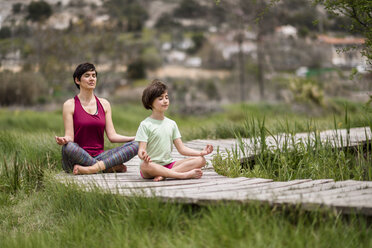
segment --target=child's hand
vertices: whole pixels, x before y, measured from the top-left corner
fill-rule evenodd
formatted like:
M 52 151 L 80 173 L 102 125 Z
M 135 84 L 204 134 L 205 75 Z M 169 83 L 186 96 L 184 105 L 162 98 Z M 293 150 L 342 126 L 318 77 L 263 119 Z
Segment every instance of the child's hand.
M 207 155 L 211 153 L 212 153 L 213 149 L 213 146 L 210 144 L 208 144 L 203 150 L 201 153 L 202 153 L 202 156 Z
M 151 158 L 150 158 L 145 150 L 140 150 L 142 151 L 139 151 L 138 155 L 140 158 L 141 159 L 145 161 L 146 162 L 151 162 Z

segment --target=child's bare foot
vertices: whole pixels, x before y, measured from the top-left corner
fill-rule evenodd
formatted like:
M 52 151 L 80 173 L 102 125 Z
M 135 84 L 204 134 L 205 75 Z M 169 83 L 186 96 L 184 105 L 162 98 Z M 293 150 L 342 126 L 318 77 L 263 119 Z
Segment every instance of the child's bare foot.
M 152 180 L 155 181 L 160 181 L 165 180 L 165 178 L 161 176 L 157 176 Z
M 194 169 L 190 171 L 184 173 L 185 175 L 185 179 L 197 179 L 201 178 L 203 174 L 201 169 Z
M 103 173 L 111 173 L 115 172 L 118 173 L 123 173 L 127 171 L 127 166 L 123 164 L 119 164 L 121 165 L 117 165 L 113 167 L 103 170 Z

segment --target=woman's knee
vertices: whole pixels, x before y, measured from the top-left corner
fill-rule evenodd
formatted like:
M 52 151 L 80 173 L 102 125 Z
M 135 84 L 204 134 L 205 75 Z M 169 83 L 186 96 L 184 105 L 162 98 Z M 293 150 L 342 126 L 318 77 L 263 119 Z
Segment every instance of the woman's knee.
M 137 155 L 139 147 L 139 143 L 136 141 L 131 141 L 131 142 L 124 144 L 122 147 L 128 150 L 128 149 L 132 151 Z
M 78 144 L 73 142 L 70 142 L 62 146 L 62 149 L 63 155 L 68 156 L 74 153 L 74 152 L 79 146 Z
M 134 149 L 136 151 L 136 155 L 138 153 L 139 145 L 140 144 L 136 141 L 133 141 L 133 144 L 132 145 Z

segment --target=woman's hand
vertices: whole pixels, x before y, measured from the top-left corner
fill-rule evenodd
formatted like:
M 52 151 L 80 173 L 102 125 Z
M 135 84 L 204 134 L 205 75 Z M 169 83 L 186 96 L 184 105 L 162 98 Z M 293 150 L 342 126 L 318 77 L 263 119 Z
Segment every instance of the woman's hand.
M 213 152 L 213 146 L 210 144 L 208 144 L 203 150 L 201 153 L 201 156 L 204 156 L 209 154 Z
M 69 138 L 65 136 L 66 137 L 61 137 L 55 136 L 55 139 L 58 145 L 64 145 L 68 143 L 69 141 L 70 143 L 70 139 Z

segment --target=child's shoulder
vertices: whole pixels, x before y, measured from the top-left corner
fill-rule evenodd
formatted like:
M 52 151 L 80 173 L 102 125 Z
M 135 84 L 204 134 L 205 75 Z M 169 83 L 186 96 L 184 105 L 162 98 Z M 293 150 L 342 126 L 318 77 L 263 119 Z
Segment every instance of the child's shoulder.
M 165 120 L 170 123 L 175 124 L 177 123 L 173 120 L 167 117 L 165 117 Z
M 141 124 L 139 125 L 145 125 L 150 122 L 150 119 L 151 118 L 147 117 L 139 123 Z

